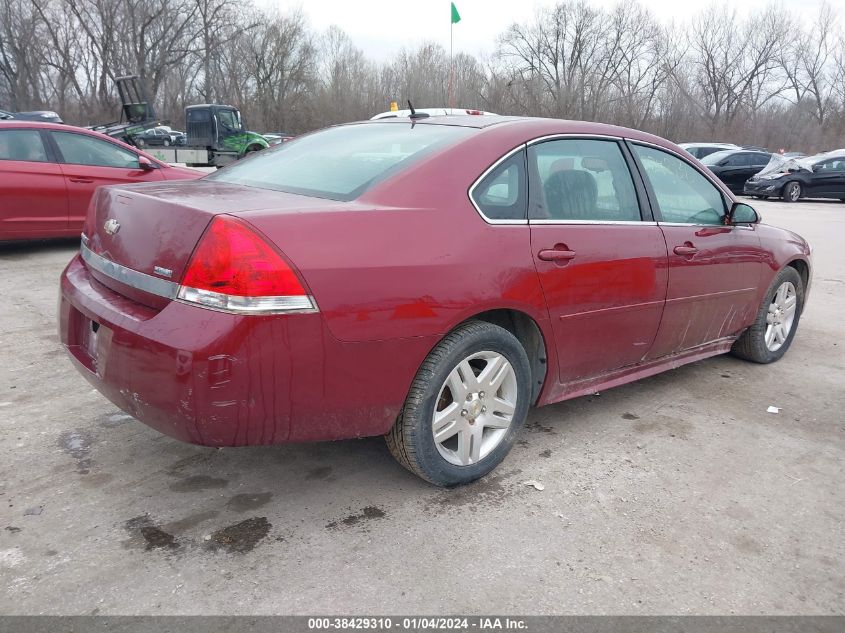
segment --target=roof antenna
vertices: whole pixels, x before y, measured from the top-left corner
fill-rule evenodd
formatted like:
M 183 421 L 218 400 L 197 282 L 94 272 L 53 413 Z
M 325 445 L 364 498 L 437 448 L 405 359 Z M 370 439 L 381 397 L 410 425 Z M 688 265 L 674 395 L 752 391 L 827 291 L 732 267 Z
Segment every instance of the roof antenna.
M 426 118 L 430 116 L 428 113 L 417 113 L 409 99 L 407 102 L 411 113 L 409 118 L 413 120 L 417 119 Z

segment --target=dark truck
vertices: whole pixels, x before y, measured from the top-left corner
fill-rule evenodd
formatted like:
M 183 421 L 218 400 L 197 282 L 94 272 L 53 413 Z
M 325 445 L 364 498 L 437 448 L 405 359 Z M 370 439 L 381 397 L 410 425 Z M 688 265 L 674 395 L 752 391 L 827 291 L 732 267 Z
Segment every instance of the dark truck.
M 191 105 L 186 108 L 187 136 L 185 145 L 144 149 L 163 162 L 172 163 L 184 163 L 190 166 L 223 166 L 239 159 L 248 154 L 268 147 L 268 142 L 261 135 L 246 130 L 239 110 L 233 106 L 214 104 Z M 116 84 L 121 103 L 121 119 L 116 122 L 88 127 L 135 146 L 145 145 L 140 137 L 148 130 L 167 125 L 168 121 L 159 119 L 152 102 L 148 97 L 146 88 L 138 75 L 117 77 Z
M 170 163 L 184 163 L 189 166 L 215 166 L 220 167 L 233 162 L 252 152 L 267 148 L 269 144 L 265 138 L 259 134 L 246 130 L 239 110 L 233 106 L 214 104 L 189 105 L 186 109 L 186 142 L 185 146 L 146 148 L 148 152 L 160 160 Z

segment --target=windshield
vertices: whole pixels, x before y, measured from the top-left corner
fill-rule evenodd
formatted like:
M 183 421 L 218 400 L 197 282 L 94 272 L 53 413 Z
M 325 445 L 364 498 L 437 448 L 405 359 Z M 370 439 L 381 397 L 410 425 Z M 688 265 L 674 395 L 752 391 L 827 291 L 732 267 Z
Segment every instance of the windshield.
M 733 150 L 728 150 L 724 151 L 719 151 L 710 154 L 700 159 L 700 161 L 702 164 L 711 166 L 716 165 L 721 161 L 729 157 L 736 152 Z
M 244 161 L 233 164 L 207 177 L 212 180 L 343 201 L 355 199 L 375 183 L 405 168 L 436 150 L 457 142 L 473 133 L 475 129 L 455 126 L 433 125 L 385 124 L 346 125 L 331 128 L 278 145 Z

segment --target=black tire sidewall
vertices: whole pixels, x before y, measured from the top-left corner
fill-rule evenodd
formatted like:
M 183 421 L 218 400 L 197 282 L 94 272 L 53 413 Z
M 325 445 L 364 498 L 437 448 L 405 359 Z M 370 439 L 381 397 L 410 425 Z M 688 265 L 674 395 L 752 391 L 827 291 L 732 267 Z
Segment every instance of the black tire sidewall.
M 487 323 L 483 331 L 468 331 L 438 364 L 431 375 L 427 378 L 422 401 L 404 421 L 413 425 L 414 445 L 417 463 L 429 480 L 438 485 L 451 486 L 470 482 L 487 474 L 501 462 L 511 449 L 524 423 L 530 405 L 531 383 L 531 371 L 527 356 L 519 341 L 505 329 Z M 517 404 L 512 423 L 506 435 L 495 449 L 478 463 L 468 466 L 456 466 L 445 460 L 437 449 L 431 429 L 435 405 L 441 389 L 451 371 L 466 357 L 481 351 L 492 351 L 503 355 L 513 367 L 516 376 L 518 389 Z
M 783 199 L 788 202 L 796 202 L 800 199 L 802 192 L 802 188 L 801 184 L 797 181 L 790 181 L 784 186 L 783 195 Z M 798 186 L 798 195 L 793 201 L 791 193 L 793 186 Z

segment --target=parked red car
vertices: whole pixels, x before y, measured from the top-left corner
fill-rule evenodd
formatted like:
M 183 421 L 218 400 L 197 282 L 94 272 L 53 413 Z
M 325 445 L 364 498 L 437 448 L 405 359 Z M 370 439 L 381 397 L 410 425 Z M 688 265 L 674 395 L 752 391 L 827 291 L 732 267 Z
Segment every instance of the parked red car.
M 106 184 L 169 180 L 195 179 L 205 175 L 197 170 L 170 166 L 126 144 L 96 132 L 65 125 L 12 120 L 0 122 L 0 240 L 12 240 L 79 236 L 92 195 L 97 187 Z
M 760 218 L 682 149 L 660 138 L 620 127 L 567 121 L 497 117 L 436 118 L 348 124 L 300 137 L 196 181 L 101 188 L 86 220 L 81 251 L 61 276 L 60 336 L 78 370 L 117 406 L 159 431 L 197 445 L 234 446 L 386 435 L 391 452 L 410 470 L 438 486 L 469 482 L 492 470 L 508 453 L 531 405 L 543 405 L 609 388 L 726 351 L 762 364 L 780 359 L 793 340 L 810 283 L 810 248 L 797 234 L 758 223 Z

